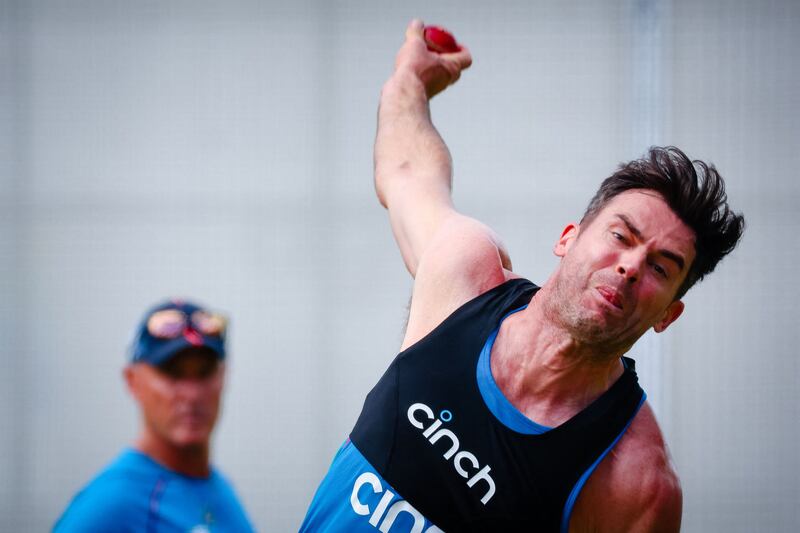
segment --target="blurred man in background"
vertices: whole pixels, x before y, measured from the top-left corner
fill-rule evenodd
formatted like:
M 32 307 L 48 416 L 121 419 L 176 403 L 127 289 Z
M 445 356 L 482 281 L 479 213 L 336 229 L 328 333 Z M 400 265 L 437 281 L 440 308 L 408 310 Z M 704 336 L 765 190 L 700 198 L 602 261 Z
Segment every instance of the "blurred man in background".
M 225 340 L 226 318 L 185 301 L 171 300 L 153 308 L 144 315 L 133 342 L 130 361 L 124 370 L 124 377 L 129 391 L 139 406 L 142 422 L 138 439 L 76 495 L 55 526 L 57 532 L 80 531 L 139 531 L 143 532 L 190 531 L 195 533 L 219 531 L 253 531 L 248 517 L 229 483 L 210 463 L 210 439 L 218 417 L 225 373 Z

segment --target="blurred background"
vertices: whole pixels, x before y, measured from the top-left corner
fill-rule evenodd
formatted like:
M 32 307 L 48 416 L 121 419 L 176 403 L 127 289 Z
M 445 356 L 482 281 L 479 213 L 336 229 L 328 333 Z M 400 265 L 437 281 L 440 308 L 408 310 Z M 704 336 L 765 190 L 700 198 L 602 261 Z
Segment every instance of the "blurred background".
M 335 452 L 354 424 L 366 394 L 392 359 L 400 343 L 411 285 L 372 187 L 372 151 L 378 95 L 411 17 L 444 25 L 472 49 L 475 63 L 458 84 L 433 100 L 433 120 L 450 146 L 455 163 L 455 201 L 461 210 L 486 222 L 503 236 L 519 273 L 542 283 L 557 263 L 550 250 L 565 223 L 577 219 L 602 178 L 653 144 L 676 144 L 693 157 L 715 163 L 727 180 L 731 203 L 747 216 L 748 227 L 740 247 L 686 297 L 686 314 L 662 336 L 647 336 L 635 350 L 646 390 L 664 428 L 684 490 L 684 532 L 796 531 L 800 525 L 800 424 L 800 371 L 795 346 L 798 298 L 800 125 L 800 3 L 795 0 L 444 1 L 241 1 L 1 0 L 0 16 L 0 531 L 47 531 L 76 491 L 136 436 L 138 415 L 121 378 L 127 344 L 144 308 L 168 295 L 189 296 L 231 315 L 229 384 L 214 447 L 215 462 L 233 481 L 259 531 L 295 531 Z

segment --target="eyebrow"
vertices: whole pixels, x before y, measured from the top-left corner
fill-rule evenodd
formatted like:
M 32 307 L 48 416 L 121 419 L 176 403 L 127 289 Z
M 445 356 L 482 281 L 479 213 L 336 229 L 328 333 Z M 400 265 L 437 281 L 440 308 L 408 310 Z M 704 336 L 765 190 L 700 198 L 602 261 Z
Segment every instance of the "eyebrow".
M 675 263 L 679 268 L 682 271 L 685 265 L 684 259 L 678 254 L 667 249 L 658 250 L 659 254 Z M 629 231 L 641 240 L 642 236 L 641 232 L 626 215 L 617 213 L 616 215 L 627 227 Z

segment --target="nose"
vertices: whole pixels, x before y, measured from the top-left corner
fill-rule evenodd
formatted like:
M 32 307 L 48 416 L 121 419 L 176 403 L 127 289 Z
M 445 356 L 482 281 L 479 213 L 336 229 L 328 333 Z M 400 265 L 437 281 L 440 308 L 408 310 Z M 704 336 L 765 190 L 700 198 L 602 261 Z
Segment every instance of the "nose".
M 202 380 L 194 379 L 189 378 L 189 379 L 184 378 L 177 381 L 176 384 L 176 390 L 180 396 L 186 399 L 193 400 L 197 399 L 203 396 L 204 392 L 207 388 Z
M 616 272 L 622 276 L 629 284 L 633 284 L 638 280 L 639 274 L 639 268 L 640 260 L 632 254 L 625 254 L 620 256 L 618 263 L 616 267 Z

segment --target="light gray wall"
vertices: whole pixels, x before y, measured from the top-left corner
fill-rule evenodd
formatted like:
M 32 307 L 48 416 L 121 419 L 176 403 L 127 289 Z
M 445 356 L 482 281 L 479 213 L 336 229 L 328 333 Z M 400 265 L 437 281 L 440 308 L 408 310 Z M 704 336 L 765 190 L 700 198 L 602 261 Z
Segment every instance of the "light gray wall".
M 597 185 L 619 162 L 640 155 L 650 143 L 675 143 L 694 157 L 713 160 L 728 180 L 731 202 L 747 215 L 749 227 L 741 248 L 687 298 L 686 314 L 668 332 L 636 348 L 646 388 L 663 424 L 685 490 L 684 531 L 795 531 L 798 525 L 798 365 L 792 342 L 798 286 L 792 267 L 797 260 L 800 145 L 799 3 L 790 0 L 770 1 L 483 2 L 276 2 L 60 2 L 8 0 L 0 5 L 0 340 L 2 347 L 0 382 L 0 531 L 47 530 L 76 490 L 136 435 L 137 413 L 120 380 L 126 344 L 143 308 L 167 295 L 188 295 L 232 314 L 230 373 L 224 413 L 215 442 L 215 461 L 231 477 L 260 531 L 295 530 L 333 454 L 354 422 L 364 398 L 399 346 L 410 284 L 371 186 L 371 153 L 377 97 L 411 16 L 447 25 L 470 46 L 476 62 L 458 85 L 434 100 L 432 114 L 455 159 L 455 200 L 462 210 L 489 223 L 504 237 L 519 272 L 542 282 L 556 263 L 549 250 L 565 222 L 577 218 Z
M 727 178 L 731 198 L 746 213 L 749 227 L 740 249 L 687 300 L 687 313 L 680 333 L 672 337 L 676 374 L 670 395 L 678 425 L 671 443 L 684 482 L 687 522 L 697 531 L 797 531 L 800 526 L 800 458 L 796 445 L 800 437 L 800 392 L 800 368 L 795 347 L 798 324 L 796 309 L 800 288 L 793 266 L 800 258 L 799 188 L 796 176 L 800 165 L 800 62 L 796 61 L 800 42 L 800 2 L 731 2 L 681 3 L 676 9 L 674 68 L 674 140 L 698 153 L 710 153 Z

